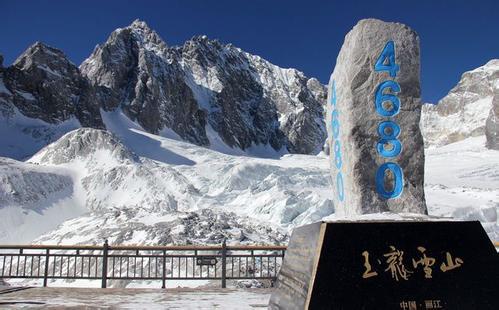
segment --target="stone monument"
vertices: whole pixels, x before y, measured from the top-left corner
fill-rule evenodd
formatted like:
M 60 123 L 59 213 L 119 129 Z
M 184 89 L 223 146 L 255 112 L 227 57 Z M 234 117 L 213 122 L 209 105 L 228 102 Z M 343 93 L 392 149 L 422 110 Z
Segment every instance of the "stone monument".
M 347 35 L 338 57 L 329 85 L 327 122 L 329 136 L 331 171 L 335 209 L 339 220 L 332 222 L 321 222 L 296 228 L 293 232 L 269 304 L 270 309 L 300 310 L 305 309 L 383 309 L 410 310 L 443 309 L 463 310 L 474 309 L 499 309 L 499 260 L 494 247 L 479 222 L 459 222 L 428 217 L 424 193 L 424 146 L 419 127 L 421 107 L 419 40 L 417 34 L 405 25 L 372 19 L 367 19 L 359 22 Z M 373 220 L 369 213 L 383 213 L 384 220 Z
M 385 212 L 396 212 L 427 213 L 424 192 L 424 146 L 419 124 L 421 111 L 420 86 L 420 62 L 419 39 L 416 33 L 407 26 L 397 23 L 389 23 L 374 19 L 366 19 L 359 22 L 346 36 L 329 83 L 327 123 L 330 150 L 331 172 L 333 183 L 335 211 L 339 215 L 352 215 Z

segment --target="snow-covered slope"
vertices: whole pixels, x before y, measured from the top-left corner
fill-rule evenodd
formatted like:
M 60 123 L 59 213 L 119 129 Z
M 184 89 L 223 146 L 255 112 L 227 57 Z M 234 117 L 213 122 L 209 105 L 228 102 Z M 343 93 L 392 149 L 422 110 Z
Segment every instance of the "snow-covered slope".
M 285 155 L 279 159 L 250 157 L 246 155 L 230 155 L 177 140 L 147 133 L 119 111 L 103 113 L 105 125 L 115 133 L 92 129 L 81 129 L 71 132 L 42 150 L 26 163 L 7 160 L 3 174 L 2 193 L 3 201 L 16 201 L 15 190 L 8 189 L 15 174 L 42 171 L 49 174 L 39 176 L 37 180 L 63 192 L 55 194 L 63 197 L 68 213 L 76 218 L 53 217 L 48 211 L 57 210 L 58 202 L 48 197 L 37 212 L 53 226 L 30 233 L 33 237 L 42 230 L 46 233 L 35 242 L 54 243 L 100 243 L 106 237 L 114 244 L 218 243 L 225 237 L 234 242 L 283 242 L 291 228 L 332 216 L 334 209 L 330 199 L 331 187 L 328 174 L 329 164 L 326 157 L 306 155 Z M 499 151 L 486 150 L 484 136 L 464 140 L 444 147 L 426 150 L 426 186 L 429 211 L 431 215 L 481 220 L 491 238 L 499 238 L 497 215 L 499 207 Z M 29 190 L 32 196 L 51 196 L 41 187 L 32 186 Z M 13 226 L 9 236 L 4 232 L 2 242 L 19 242 Z M 32 203 L 21 199 L 14 204 L 21 214 Z M 26 227 L 33 221 L 28 217 L 19 216 L 17 221 Z M 0 217 L 1 227 L 6 227 L 8 219 Z M 65 186 L 57 186 L 60 178 Z M 56 180 L 50 175 L 60 175 Z
M 499 240 L 499 224 L 498 220 L 499 204 L 499 151 L 485 148 L 485 139 L 484 135 L 470 138 L 442 147 L 427 150 L 425 170 L 425 191 L 430 214 L 468 220 L 480 220 L 492 240 Z
M 10 242 L 15 243 L 28 243 L 42 234 L 54 229 L 66 220 L 79 216 L 87 211 L 79 202 L 79 199 L 75 199 L 79 194 L 71 176 L 71 171 L 57 167 L 47 167 L 21 162 L 11 159 L 0 157 L 0 243 Z
M 106 126 L 115 132 L 116 136 L 104 131 L 86 128 L 71 132 L 39 152 L 24 165 L 42 167 L 51 171 L 68 171 L 75 188 L 81 189 L 83 195 L 69 195 L 72 204 L 83 206 L 89 214 L 66 223 L 58 229 L 39 239 L 48 242 L 100 243 L 104 237 L 115 243 L 159 243 L 220 242 L 224 236 L 239 242 L 283 242 L 287 227 L 315 221 L 334 212 L 328 196 L 330 186 L 327 174 L 327 160 L 322 157 L 299 155 L 289 155 L 279 159 L 265 159 L 240 155 L 228 155 L 191 144 L 147 133 L 120 112 L 103 113 Z M 16 238 L 4 238 L 3 242 L 17 242 Z
M 499 87 L 499 59 L 495 59 L 490 61 L 483 66 L 464 73 L 459 82 L 449 93 L 446 97 L 439 101 L 437 105 L 425 104 L 422 110 L 421 125 L 426 147 L 443 145 L 455 142 L 471 137 L 480 136 L 485 133 L 486 120 L 491 112 L 494 93 L 494 89 Z

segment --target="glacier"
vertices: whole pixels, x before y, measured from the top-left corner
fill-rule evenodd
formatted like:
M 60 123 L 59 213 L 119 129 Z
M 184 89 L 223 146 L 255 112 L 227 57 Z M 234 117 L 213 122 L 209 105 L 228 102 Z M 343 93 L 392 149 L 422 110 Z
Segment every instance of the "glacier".
M 219 243 L 225 238 L 234 243 L 285 243 L 290 232 L 295 227 L 334 216 L 328 160 L 325 154 L 313 155 L 286 154 L 280 157 L 263 158 L 242 154 L 227 154 L 179 140 L 149 133 L 128 119 L 123 113 L 115 111 L 102 115 L 108 131 L 86 128 L 71 131 L 24 162 L 2 159 L 2 206 L 0 216 L 0 243 L 17 243 L 22 235 L 24 242 L 63 244 L 101 244 L 105 238 L 115 244 L 190 244 Z M 499 152 L 485 148 L 485 137 L 481 135 L 441 147 L 426 149 L 425 186 L 430 215 L 470 220 L 480 220 L 491 239 L 499 239 L 499 228 L 497 217 L 499 206 Z M 27 188 L 31 195 L 19 195 L 27 184 L 41 184 L 45 186 Z M 11 224 L 12 211 L 16 209 L 16 228 Z

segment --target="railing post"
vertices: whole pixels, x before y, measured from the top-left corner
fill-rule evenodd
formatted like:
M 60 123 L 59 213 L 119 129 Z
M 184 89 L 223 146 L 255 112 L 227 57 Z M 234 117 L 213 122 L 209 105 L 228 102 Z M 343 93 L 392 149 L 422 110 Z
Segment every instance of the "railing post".
M 222 288 L 226 288 L 226 259 L 227 249 L 226 244 L 226 240 L 225 237 L 222 243 L 222 282 L 221 284 Z
M 165 289 L 166 287 L 166 250 L 163 250 L 163 260 L 162 267 L 163 271 L 162 278 L 162 288 Z
M 45 267 L 44 274 L 43 287 L 47 287 L 48 274 L 49 266 L 49 251 L 50 251 L 47 247 L 46 252 L 45 259 Z
M 107 272 L 108 254 L 108 250 L 109 246 L 108 244 L 108 240 L 106 239 L 103 246 L 103 254 L 102 273 L 102 283 L 101 288 L 106 288 L 107 286 Z

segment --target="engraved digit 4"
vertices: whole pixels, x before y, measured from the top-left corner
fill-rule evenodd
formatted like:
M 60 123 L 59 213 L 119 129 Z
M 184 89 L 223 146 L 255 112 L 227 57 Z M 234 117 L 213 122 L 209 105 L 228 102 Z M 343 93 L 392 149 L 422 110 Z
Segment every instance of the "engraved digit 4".
M 395 47 L 393 41 L 386 42 L 386 44 L 382 52 L 378 58 L 375 64 L 375 71 L 379 72 L 382 71 L 388 71 L 391 77 L 396 77 L 397 73 L 400 70 L 399 65 L 396 64 L 395 59 Z

